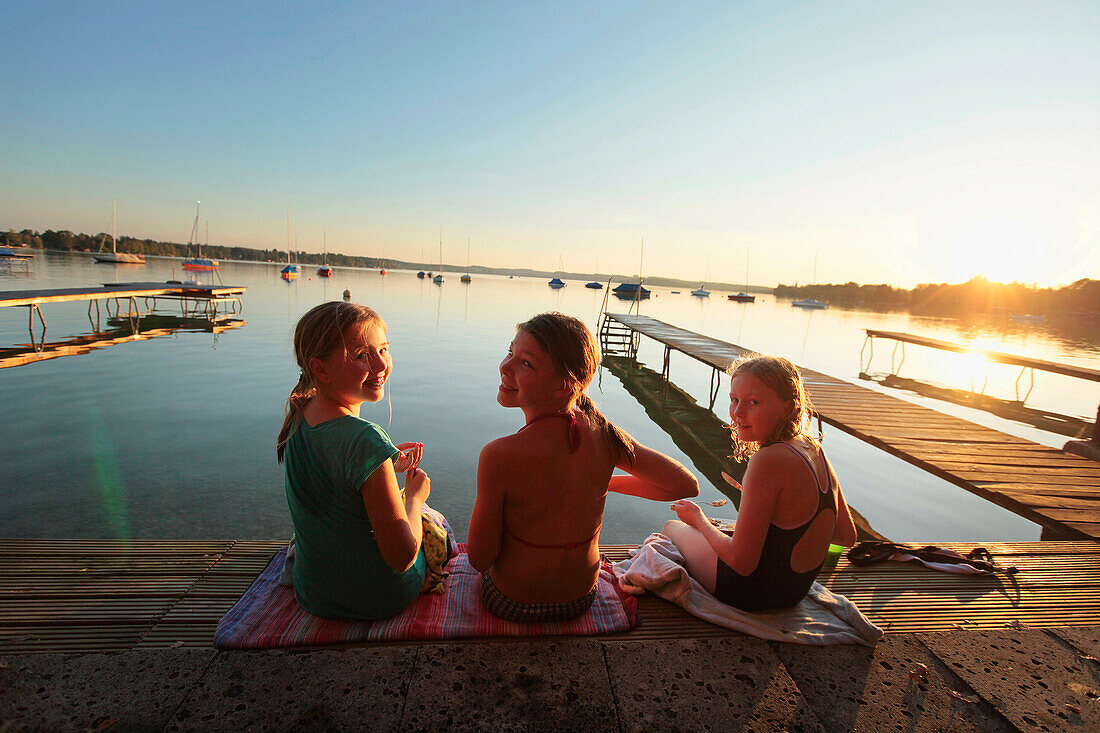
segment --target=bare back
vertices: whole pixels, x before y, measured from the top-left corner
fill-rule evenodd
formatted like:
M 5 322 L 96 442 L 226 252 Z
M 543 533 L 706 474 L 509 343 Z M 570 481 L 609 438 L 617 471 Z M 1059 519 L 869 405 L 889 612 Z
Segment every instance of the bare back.
M 486 446 L 479 469 L 479 493 L 484 485 L 499 496 L 500 527 L 499 550 L 490 571 L 494 584 L 511 599 L 527 603 L 570 601 L 586 594 L 596 582 L 600 563 L 598 544 L 606 495 L 614 465 L 605 432 L 581 414 L 576 414 L 579 446 L 571 453 L 567 438 L 568 419 L 543 419 L 518 433 L 500 438 Z

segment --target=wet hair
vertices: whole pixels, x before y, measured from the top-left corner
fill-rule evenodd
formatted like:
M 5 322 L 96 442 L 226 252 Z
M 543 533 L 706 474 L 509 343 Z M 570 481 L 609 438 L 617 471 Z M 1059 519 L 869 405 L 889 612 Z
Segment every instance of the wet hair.
M 595 375 L 600 363 L 597 343 L 592 333 L 579 319 L 557 312 L 549 312 L 537 315 L 525 322 L 517 325 L 517 329 L 532 337 L 548 355 L 557 371 L 563 376 L 573 393 L 570 400 L 575 405 L 575 409 L 603 430 L 616 463 L 624 454 L 632 465 L 635 459 L 634 440 L 607 419 L 585 392 Z
M 301 317 L 296 326 L 293 340 L 295 359 L 301 370 L 298 381 L 287 398 L 285 419 L 277 440 L 276 448 L 278 461 L 282 462 L 286 443 L 298 426 L 303 407 L 317 392 L 309 365 L 310 359 L 327 357 L 339 350 L 345 350 L 348 336 L 371 325 L 375 325 L 385 329 L 385 323 L 379 314 L 369 307 L 356 303 L 332 301 L 314 307 Z
M 726 370 L 732 379 L 748 374 L 756 377 L 781 398 L 792 403 L 790 411 L 776 426 L 771 435 L 760 443 L 740 441 L 735 427 L 731 426 L 735 453 L 730 457 L 742 462 L 763 446 L 785 441 L 804 434 L 804 426 L 814 410 L 806 394 L 800 372 L 789 360 L 779 357 L 751 354 L 737 360 Z

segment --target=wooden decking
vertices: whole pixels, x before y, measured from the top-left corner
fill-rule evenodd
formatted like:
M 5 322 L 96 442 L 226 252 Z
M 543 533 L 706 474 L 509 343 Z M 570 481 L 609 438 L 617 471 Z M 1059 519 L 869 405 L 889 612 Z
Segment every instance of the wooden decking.
M 1044 537 L 1072 539 L 1100 538 L 1100 463 L 1006 434 L 807 369 L 800 370 L 819 419 L 1044 527 Z M 675 349 L 719 371 L 749 350 L 644 316 L 608 313 L 606 317 L 666 345 L 666 374 L 668 349 Z
M 276 541 L 68 540 L 0 539 L 0 653 L 81 652 L 211 646 L 216 623 L 249 586 L 281 543 Z M 985 544 L 1002 565 L 1015 565 L 1019 571 L 1012 579 L 954 575 L 898 563 L 884 563 L 859 570 L 842 558 L 836 568 L 821 575 L 822 584 L 848 597 L 876 622 L 890 632 L 996 628 L 1015 622 L 1037 627 L 1096 624 L 1100 618 L 1100 544 L 1087 541 Z M 640 627 L 628 633 L 605 638 L 624 641 L 660 638 L 690 638 L 722 636 L 734 633 L 692 617 L 678 607 L 648 593 L 639 598 Z M 629 546 L 602 547 L 612 562 L 626 558 Z M 965 551 L 974 545 L 950 544 Z

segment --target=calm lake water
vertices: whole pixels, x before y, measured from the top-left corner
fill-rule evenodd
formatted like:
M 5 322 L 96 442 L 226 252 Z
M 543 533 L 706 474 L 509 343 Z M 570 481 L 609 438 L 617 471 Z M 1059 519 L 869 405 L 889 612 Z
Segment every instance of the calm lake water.
M 284 283 L 275 264 L 223 263 L 221 282 L 246 286 L 241 326 L 219 334 L 185 329 L 0 371 L 0 537 L 281 538 L 290 533 L 282 475 L 273 450 L 286 396 L 297 377 L 290 344 L 293 326 L 302 312 L 349 289 L 354 300 L 376 307 L 388 322 L 395 367 L 385 402 L 364 406 L 363 416 L 385 426 L 394 440 L 425 442 L 424 468 L 432 478 L 431 504 L 448 516 L 460 538 L 465 538 L 474 495 L 477 454 L 485 442 L 521 427 L 523 414 L 496 405 L 497 369 L 517 323 L 540 311 L 561 310 L 596 325 L 604 295 L 575 281 L 555 292 L 542 280 L 480 276 L 466 286 L 454 272 L 441 287 L 403 271 L 337 270 L 330 282 L 316 277 L 311 266 L 296 283 Z M 731 303 L 720 292 L 705 300 L 659 287 L 640 312 L 676 325 L 764 352 L 782 355 L 801 365 L 1057 447 L 1067 438 L 981 413 L 857 380 L 865 328 L 913 332 L 1053 360 L 1100 368 L 1100 328 L 1094 318 L 1047 323 L 995 319 L 967 322 L 845 310 L 801 311 L 769 295 L 751 305 Z M 824 441 L 849 500 L 877 531 L 895 540 L 1035 540 L 1039 527 L 827 426 Z M 26 272 L 0 271 L 0 291 L 180 279 L 179 260 L 151 259 L 145 268 L 95 264 L 88 255 L 47 253 L 37 255 Z M 976 366 L 961 356 L 910 348 L 901 374 L 959 388 L 988 381 L 986 393 L 1012 399 L 1017 368 Z M 603 369 L 589 392 L 609 417 L 645 443 L 694 466 L 615 376 Z M 614 495 L 608 498 L 602 542 L 637 543 L 672 515 L 667 505 Z M 1037 372 L 1029 406 L 1091 419 L 1100 400 L 1100 386 Z M 85 303 L 44 304 L 48 342 L 74 338 L 92 331 Z M 711 370 L 674 352 L 670 372 L 672 381 L 706 406 Z M 26 308 L 0 310 L 0 350 L 28 342 Z M 663 348 L 643 338 L 638 359 L 660 372 Z M 889 342 L 877 341 L 872 371 L 889 371 Z M 727 418 L 726 379 L 713 412 Z M 720 491 L 703 480 L 701 499 L 720 498 Z M 178 314 L 178 304 L 162 300 L 157 310 Z M 735 509 L 710 510 L 711 516 L 735 518 Z M 625 311 L 628 306 L 611 298 L 610 311 Z

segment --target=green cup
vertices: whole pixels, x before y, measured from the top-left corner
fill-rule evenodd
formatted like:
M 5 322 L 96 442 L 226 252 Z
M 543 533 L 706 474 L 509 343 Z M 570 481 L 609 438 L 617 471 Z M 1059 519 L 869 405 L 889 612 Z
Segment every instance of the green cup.
M 844 551 L 844 546 L 835 544 L 830 544 L 822 567 L 835 567 Z

